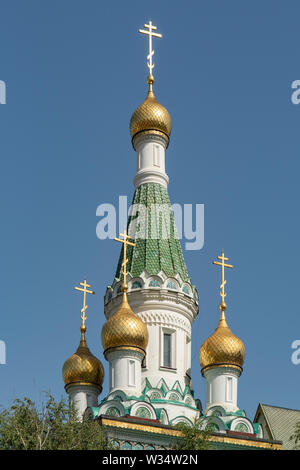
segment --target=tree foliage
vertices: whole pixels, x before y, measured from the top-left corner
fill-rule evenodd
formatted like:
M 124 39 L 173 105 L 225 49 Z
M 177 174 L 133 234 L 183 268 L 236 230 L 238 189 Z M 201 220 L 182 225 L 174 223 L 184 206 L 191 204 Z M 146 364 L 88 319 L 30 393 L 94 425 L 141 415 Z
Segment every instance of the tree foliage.
M 293 440 L 295 444 L 294 450 L 300 450 L 300 421 L 298 422 L 297 422 L 295 426 L 293 435 L 290 438 L 290 440 Z
M 210 433 L 210 429 L 209 425 L 204 427 L 201 418 L 193 426 L 183 423 L 178 423 L 176 426 L 177 429 L 181 431 L 182 436 L 176 441 L 174 448 L 177 450 L 206 450 L 210 449 L 210 444 L 209 439 Z
M 85 420 L 83 422 L 79 419 L 73 404 L 69 403 L 62 399 L 57 403 L 51 394 L 47 394 L 47 398 L 39 408 L 35 403 L 28 398 L 14 400 L 11 407 L 0 412 L 0 449 L 23 450 L 94 450 L 107 448 L 107 444 L 103 431 L 98 422 Z

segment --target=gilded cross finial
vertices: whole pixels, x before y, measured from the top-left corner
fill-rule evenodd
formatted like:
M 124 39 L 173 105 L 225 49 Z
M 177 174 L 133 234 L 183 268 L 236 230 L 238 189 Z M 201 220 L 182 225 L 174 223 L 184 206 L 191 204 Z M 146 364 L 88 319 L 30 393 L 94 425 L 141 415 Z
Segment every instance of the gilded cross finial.
M 222 249 L 222 253 L 221 256 L 216 257 L 221 261 L 213 261 L 213 264 L 221 266 L 222 284 L 221 282 L 220 289 L 221 289 L 220 294 L 222 300 L 220 306 L 221 311 L 224 312 L 226 308 L 225 298 L 227 294 L 225 292 L 225 287 L 226 283 L 225 276 L 225 267 L 229 268 L 233 268 L 233 266 L 225 263 L 225 261 L 226 261 L 230 260 L 224 256 L 224 252 Z
M 123 250 L 123 261 L 122 265 L 123 271 L 123 292 L 127 291 L 127 285 L 126 281 L 127 277 L 127 261 L 128 263 L 127 254 L 127 245 L 134 246 L 135 246 L 135 243 L 128 240 L 132 238 L 127 234 L 126 229 L 124 229 L 124 233 L 120 233 L 120 237 L 123 237 L 123 239 L 119 238 L 115 238 L 113 239 L 123 244 L 124 249 Z
M 152 71 L 154 67 L 154 62 L 153 64 L 152 58 L 154 54 L 154 50 L 152 48 L 152 37 L 162 38 L 162 34 L 157 33 L 152 31 L 158 30 L 157 29 L 157 27 L 152 24 L 151 20 L 150 19 L 149 24 L 145 24 L 144 27 L 148 29 L 147 30 L 139 29 L 139 33 L 143 34 L 148 35 L 149 39 L 149 53 L 147 57 L 147 64 L 149 71 L 149 73 L 148 82 L 150 86 L 152 84 L 154 80 L 153 76 Z
M 81 316 L 82 322 L 81 329 L 82 327 L 85 331 L 85 322 L 87 318 L 85 312 L 88 307 L 86 304 L 86 293 L 95 295 L 95 292 L 89 289 L 86 289 L 92 287 L 88 284 L 87 283 L 85 279 L 83 283 L 82 282 L 78 283 L 83 287 L 79 287 L 75 286 L 74 289 L 79 291 L 83 292 L 83 306 L 81 310 Z

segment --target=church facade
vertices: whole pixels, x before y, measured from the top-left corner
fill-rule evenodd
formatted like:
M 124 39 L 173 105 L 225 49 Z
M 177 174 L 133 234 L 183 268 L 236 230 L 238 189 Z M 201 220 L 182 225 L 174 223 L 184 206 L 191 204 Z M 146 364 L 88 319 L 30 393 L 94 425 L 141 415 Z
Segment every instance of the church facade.
M 167 110 L 155 99 L 154 90 L 152 38 L 161 37 L 150 21 L 141 32 L 149 37 L 148 74 L 148 90 L 146 98 L 133 114 L 129 123 L 133 149 L 136 153 L 137 171 L 134 180 L 135 189 L 131 211 L 126 228 L 117 240 L 122 246 L 119 260 L 112 283 L 106 289 L 104 300 L 105 323 L 102 330 L 102 341 L 104 356 L 109 364 L 109 394 L 105 397 L 100 397 L 104 375 L 102 363 L 89 351 L 85 336 L 86 294 L 94 294 L 85 280 L 77 289 L 83 291 L 84 301 L 82 311 L 81 340 L 77 350 L 63 365 L 63 375 L 66 391 L 76 406 L 80 415 L 98 420 L 105 428 L 108 436 L 117 449 L 169 449 L 180 437 L 180 431 L 175 427 L 179 422 L 192 426 L 209 427 L 211 434 L 210 438 L 213 448 L 258 449 L 281 449 L 281 443 L 265 435 L 261 421 L 252 422 L 238 405 L 238 380 L 243 370 L 245 351 L 244 343 L 231 332 L 226 320 L 225 285 L 225 268 L 232 268 L 223 252 L 215 263 L 222 269 L 220 319 L 216 329 L 200 348 L 200 362 L 202 374 L 206 383 L 206 402 L 204 408 L 193 389 L 191 378 L 191 357 L 192 325 L 198 314 L 198 293 L 189 276 L 178 237 L 167 189 L 169 181 L 165 162 L 172 126 L 171 118 Z

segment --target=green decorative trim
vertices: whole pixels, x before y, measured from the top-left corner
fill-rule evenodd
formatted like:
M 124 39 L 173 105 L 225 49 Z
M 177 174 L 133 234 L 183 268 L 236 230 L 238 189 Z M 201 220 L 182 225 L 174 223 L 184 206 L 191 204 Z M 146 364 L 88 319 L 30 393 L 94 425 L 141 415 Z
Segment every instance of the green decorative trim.
M 168 400 L 172 400 L 176 402 L 180 401 L 181 397 L 180 395 L 179 400 L 177 398 L 177 393 L 173 392 L 171 393 L 170 394 Z
M 184 399 L 186 394 L 189 393 L 192 395 L 192 392 L 189 386 L 187 385 L 186 385 L 183 392 L 182 397 Z
M 234 431 L 246 433 L 250 433 L 249 432 L 248 426 L 244 423 L 240 423 L 242 422 L 239 423 L 235 426 Z
M 252 423 L 252 424 L 255 434 L 258 434 L 259 432 L 259 428 L 260 424 L 258 423 Z
M 114 406 L 112 406 L 107 409 L 105 414 L 109 416 L 120 416 L 120 412 L 119 409 Z
M 161 384 L 159 388 L 162 392 L 164 396 L 168 393 L 169 389 L 164 379 L 163 378 L 158 382 L 160 383 L 161 381 Z
M 169 423 L 169 417 L 167 411 L 163 408 L 154 408 L 155 410 L 157 419 L 161 421 L 162 423 L 163 424 L 168 425 Z M 166 421 L 165 423 L 163 419 L 162 421 L 161 415 L 164 413 L 166 416 Z
M 151 403 L 171 404 L 173 404 L 177 406 L 183 406 L 190 409 L 197 411 L 199 411 L 198 408 L 196 408 L 191 405 L 189 405 L 183 402 L 183 403 L 177 401 L 171 400 L 162 399 L 158 400 L 159 399 L 155 400 L 151 400 Z
M 90 407 L 93 413 L 94 419 L 96 419 L 98 415 L 100 407 Z
M 135 416 L 147 419 L 151 419 L 151 414 L 149 410 L 144 406 L 139 406 L 141 407 L 138 407 L 135 413 Z
M 171 421 L 170 425 L 174 427 L 175 425 L 175 428 L 177 424 L 182 423 L 180 422 L 186 423 L 187 420 L 190 424 L 192 426 L 195 424 L 188 418 L 185 416 L 181 415 L 175 418 Z M 179 420 L 182 419 L 182 421 L 180 421 L 175 424 L 174 423 L 175 420 Z
M 183 397 L 183 393 L 182 389 L 178 380 L 174 383 L 174 384 L 171 390 L 175 390 L 176 391 Z
M 159 391 L 158 391 L 151 392 L 151 395 L 149 395 L 150 401 L 157 399 L 161 399 L 161 393 L 160 395 Z

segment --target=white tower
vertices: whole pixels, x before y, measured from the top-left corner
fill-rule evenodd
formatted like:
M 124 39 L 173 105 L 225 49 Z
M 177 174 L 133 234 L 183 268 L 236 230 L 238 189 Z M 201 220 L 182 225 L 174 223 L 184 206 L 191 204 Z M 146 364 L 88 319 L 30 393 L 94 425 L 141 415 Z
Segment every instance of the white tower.
M 104 354 L 109 363 L 110 375 L 110 394 L 119 390 L 126 394 L 126 396 L 133 396 L 140 397 L 142 390 L 141 367 L 148 341 L 148 332 L 146 324 L 137 316 L 133 313 L 127 300 L 127 295 L 128 287 L 126 283 L 127 273 L 126 265 L 128 261 L 126 253 L 127 245 L 134 246 L 135 244 L 129 240 L 125 230 L 122 239 L 118 238 L 116 240 L 123 243 L 124 251 L 123 249 L 124 259 L 122 265 L 123 269 L 122 302 L 120 306 L 112 316 L 105 323 L 102 330 L 102 342 L 104 350 Z
M 195 401 L 191 387 L 191 326 L 198 313 L 198 294 L 188 275 L 178 237 L 167 189 L 169 179 L 165 170 L 165 152 L 168 146 L 172 125 L 169 113 L 155 98 L 153 91 L 152 37 L 162 37 L 153 31 L 157 29 L 149 22 L 141 32 L 149 36 L 148 77 L 148 93 L 144 102 L 136 109 L 131 118 L 130 129 L 133 147 L 136 151 L 137 171 L 134 181 L 135 189 L 131 213 L 128 220 L 127 232 L 135 242 L 134 246 L 128 246 L 128 275 L 126 280 L 128 285 L 128 300 L 133 311 L 148 326 L 149 340 L 141 373 L 142 382 L 141 387 L 142 394 L 157 411 L 163 409 L 165 423 L 176 424 L 179 420 L 190 424 L 199 416 L 199 404 Z M 122 272 L 123 252 L 121 252 L 113 285 L 108 287 L 105 297 L 105 315 L 108 320 L 119 310 L 122 300 Z
M 224 263 L 229 260 L 223 254 L 217 258 L 221 261 L 212 262 L 222 267 L 222 279 L 220 296 L 222 300 L 220 305 L 221 317 L 218 326 L 214 332 L 203 344 L 200 349 L 200 362 L 202 369 L 202 374 L 206 380 L 206 406 L 205 413 L 207 414 L 211 408 L 217 409 L 219 407 L 227 413 L 234 413 L 239 410 L 237 402 L 238 379 L 242 372 L 245 354 L 245 348 L 243 342 L 231 332 L 227 324 L 225 316 L 226 304 L 224 300 L 226 296 L 225 289 L 224 267 L 232 268 L 234 266 Z
M 81 333 L 81 338 L 80 343 L 75 353 L 65 361 L 62 372 L 65 385 L 65 389 L 78 412 L 80 419 L 87 407 L 96 407 L 98 404 L 98 396 L 102 390 L 102 385 L 104 378 L 104 370 L 101 362 L 90 351 L 87 345 L 85 336 L 86 330 L 85 322 L 86 318 L 85 312 L 87 308 L 86 301 L 86 293 L 93 294 L 95 293 L 87 288 L 91 287 L 85 281 L 79 285 L 83 287 L 75 287 L 75 289 L 83 292 L 83 306 L 81 313 L 82 324 L 80 329 Z

